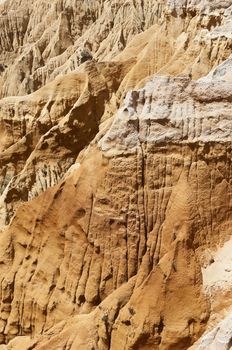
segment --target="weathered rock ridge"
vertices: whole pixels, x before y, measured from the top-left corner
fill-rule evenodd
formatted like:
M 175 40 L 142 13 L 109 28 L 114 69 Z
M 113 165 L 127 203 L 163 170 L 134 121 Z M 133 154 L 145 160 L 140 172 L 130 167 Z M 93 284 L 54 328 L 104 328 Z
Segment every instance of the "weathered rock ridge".
M 231 258 L 232 190 L 231 186 L 232 108 L 231 7 L 230 1 L 81 1 L 7 1 L 0 8 L 1 83 L 0 120 L 0 187 L 1 191 L 0 202 L 0 350 L 122 350 L 203 350 L 208 349 L 227 350 L 231 349 Z
M 58 182 L 58 181 L 75 161 L 77 155 L 94 137 L 98 131 L 101 118 L 105 110 L 105 105 L 117 89 L 130 64 L 123 65 L 119 64 L 87 62 L 76 72 L 55 80 L 31 95 L 23 97 L 14 97 L 2 99 L 0 103 L 0 115 L 2 142 L 0 159 L 2 166 L 0 179 L 1 187 L 0 208 L 0 219 L 3 224 L 9 222 L 20 200 L 27 201 Z
M 77 162 L 81 164 L 72 170 L 61 184 L 47 191 L 32 202 L 21 206 L 10 226 L 2 234 L 2 299 L 2 339 L 9 340 L 16 335 L 49 331 L 45 338 L 33 341 L 35 349 L 56 348 L 59 338 L 61 348 L 66 348 L 67 343 L 76 350 L 81 342 L 83 348 L 109 349 L 135 349 L 143 347 L 162 349 L 186 349 L 203 331 L 210 313 L 210 301 L 202 290 L 201 268 L 207 261 L 203 252 L 227 240 L 230 236 L 231 216 L 231 124 L 228 120 L 231 107 L 229 101 L 231 97 L 230 80 L 224 82 L 219 68 L 207 77 L 196 82 L 186 78 L 155 78 L 146 85 L 144 89 L 130 92 L 107 132 L 103 128 L 90 146 Z M 88 313 L 102 302 L 100 306 L 87 316 L 79 316 L 56 327 L 57 322 L 77 313 Z M 86 333 L 89 326 L 93 329 L 88 339 Z M 115 291 L 115 300 L 109 296 Z M 230 61 L 224 67 L 230 68 Z M 83 344 L 82 333 L 86 335 Z M 54 326 L 51 334 L 49 329 Z
M 231 13 L 230 2 L 224 2 L 198 1 L 180 2 L 159 0 L 97 1 L 80 1 L 56 0 L 51 3 L 39 0 L 27 1 L 13 1 L 7 0 L 0 9 L 0 22 L 1 28 L 0 45 L 1 75 L 0 88 L 1 96 L 22 95 L 33 92 L 58 76 L 74 70 L 84 61 L 93 57 L 96 61 L 108 60 L 117 60 L 124 61 L 135 57 L 137 61 L 133 73 L 127 76 L 123 86 L 132 88 L 143 78 L 157 72 L 172 74 L 185 73 L 191 72 L 195 78 L 207 73 L 213 66 L 227 58 L 231 51 L 231 27 L 230 23 Z
M 3 30 L 0 45 L 2 49 L 2 95 L 22 94 L 32 92 L 30 95 L 4 98 L 0 103 L 1 136 L 2 140 L 0 157 L 2 166 L 0 177 L 1 192 L 0 205 L 0 222 L 9 223 L 19 202 L 27 201 L 57 182 L 74 162 L 80 150 L 91 141 L 98 131 L 100 122 L 112 116 L 122 101 L 129 89 L 143 86 L 152 74 L 179 75 L 196 78 L 205 74 L 229 55 L 231 44 L 230 26 L 231 10 L 227 3 L 215 5 L 199 2 L 185 4 L 172 2 L 146 1 L 131 2 L 87 2 L 79 1 L 73 3 L 59 1 L 49 4 L 39 1 L 21 3 L 6 1 L 0 10 Z M 69 22 L 61 19 L 69 12 Z M 65 34 L 68 29 L 71 40 L 66 40 Z M 123 46 L 118 44 L 118 34 L 123 41 Z M 59 49 L 66 43 L 67 49 Z M 44 60 L 38 60 L 38 56 L 42 55 Z M 32 88 L 30 81 L 37 85 Z M 24 24 L 20 28 L 19 20 Z M 67 144 L 67 138 L 71 143 Z

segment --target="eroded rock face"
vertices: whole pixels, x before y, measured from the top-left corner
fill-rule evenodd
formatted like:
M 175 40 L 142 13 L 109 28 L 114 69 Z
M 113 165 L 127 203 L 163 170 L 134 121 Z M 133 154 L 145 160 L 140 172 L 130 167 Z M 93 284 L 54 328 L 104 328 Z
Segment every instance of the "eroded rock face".
M 213 5 L 211 1 L 199 1 L 189 2 L 156 0 L 100 1 L 79 1 L 57 0 L 50 3 L 41 0 L 25 1 L 13 1 L 7 0 L 0 8 L 1 39 L 0 44 L 1 51 L 0 58 L 0 90 L 1 96 L 22 95 L 33 92 L 58 76 L 68 73 L 76 69 L 83 61 L 83 52 L 85 58 L 101 61 L 118 60 L 122 61 L 134 58 L 137 60 L 132 73 L 125 78 L 122 91 L 132 88 L 143 79 L 157 72 L 166 73 L 173 75 L 180 73 L 191 74 L 196 78 L 207 73 L 216 64 L 227 58 L 231 51 L 231 12 L 230 3 L 219 1 Z
M 20 97 L 3 98 L 0 103 L 1 132 L 2 138 L 0 159 L 2 164 L 1 180 L 0 217 L 2 225 L 9 222 L 19 203 L 33 198 L 49 187 L 55 185 L 75 161 L 78 154 L 94 137 L 98 131 L 101 118 L 105 110 L 105 106 L 119 86 L 121 80 L 130 67 L 130 63 L 123 65 L 116 63 L 104 63 L 86 62 L 84 66 L 77 72 L 69 74 L 52 82 L 31 95 Z
M 230 110 L 230 80 L 226 81 L 214 72 L 207 77 L 196 82 L 186 78 L 155 78 L 142 89 L 128 93 L 125 103 L 116 115 L 111 126 L 101 130 L 90 147 L 78 159 L 79 166 L 73 168 L 62 183 L 19 208 L 9 228 L 2 233 L 2 261 L 0 273 L 4 277 L 2 281 L 2 340 L 7 341 L 19 334 L 33 334 L 49 331 L 44 337 L 34 340 L 30 348 L 41 349 L 55 349 L 58 343 L 63 350 L 69 342 L 72 349 L 94 347 L 98 349 L 147 349 L 186 349 L 196 340 L 204 330 L 210 314 L 210 302 L 202 288 L 201 268 L 204 262 L 204 249 L 214 249 L 218 243 L 226 241 L 230 237 L 231 215 L 230 169 L 231 165 L 231 133 L 229 120 Z M 116 307 L 113 295 L 125 284 L 125 304 Z M 62 323 L 56 328 L 55 324 L 69 316 L 73 317 Z M 81 338 L 90 327 L 90 337 Z M 88 316 L 73 316 L 79 313 L 88 313 Z M 230 60 L 224 67 L 230 68 Z M 54 326 L 55 330 L 47 331 Z
M 153 18 L 147 19 L 144 23 L 144 18 L 148 12 L 151 5 L 151 0 L 144 7 L 141 0 L 134 2 L 96 1 L 56 1 L 51 3 L 36 0 L 31 2 L 24 1 L 23 5 L 19 2 L 8 1 L 2 6 L 1 26 L 3 30 L 1 44 L 3 55 L 2 59 L 3 63 L 11 57 L 12 64 L 4 70 L 3 79 L 2 96 L 28 93 L 34 91 L 64 71 L 74 70 L 83 62 L 82 51 L 89 51 L 88 58 L 94 57 L 100 59 L 115 55 L 123 49 L 130 38 L 152 24 Z M 20 50 L 16 57 L 14 52 Z M 134 16 L 130 16 L 132 10 Z
M 175 75 L 180 74 L 187 79 L 202 76 L 229 55 L 231 43 L 230 27 L 231 9 L 227 4 L 219 2 L 215 7 L 210 3 L 194 2 L 186 5 L 179 2 L 152 2 L 147 0 L 132 2 L 90 2 L 88 6 L 83 1 L 72 4 L 65 2 L 46 4 L 40 1 L 26 2 L 19 6 L 15 2 L 7 1 L 1 8 L 2 14 L 1 21 L 4 29 L 1 43 L 2 47 L 2 63 L 3 95 L 22 94 L 38 90 L 33 94 L 26 96 L 2 99 L 0 104 L 1 132 L 1 158 L 2 169 L 0 176 L 1 187 L 0 216 L 2 223 L 9 223 L 19 202 L 32 198 L 56 183 L 73 163 L 80 150 L 93 139 L 97 132 L 100 121 L 112 117 L 128 90 L 137 86 L 143 86 L 152 73 Z M 20 29 L 17 21 L 21 19 L 26 26 Z M 123 45 L 118 45 L 118 34 L 123 41 Z M 64 139 L 69 139 L 72 144 L 64 144 Z M 72 112 L 71 123 L 67 121 Z M 88 113 L 93 114 L 89 122 Z M 99 82 L 99 88 L 92 81 Z M 16 38 L 9 35 L 12 31 Z M 68 40 L 65 34 L 69 30 Z M 110 61 L 102 64 L 101 60 Z M 23 80 L 18 79 L 21 73 Z M 66 48 L 60 49 L 63 44 Z
M 230 318 L 220 321 L 231 312 L 230 259 L 232 213 L 231 208 L 232 87 L 231 64 L 231 2 L 191 1 L 55 1 L 51 3 L 36 0 L 30 1 L 7 1 L 1 6 L 0 67 L 2 96 L 9 96 L 0 100 L 0 188 L 1 192 L 0 203 L 0 349 L 10 350 L 78 350 L 144 350 L 229 349 L 231 345 Z

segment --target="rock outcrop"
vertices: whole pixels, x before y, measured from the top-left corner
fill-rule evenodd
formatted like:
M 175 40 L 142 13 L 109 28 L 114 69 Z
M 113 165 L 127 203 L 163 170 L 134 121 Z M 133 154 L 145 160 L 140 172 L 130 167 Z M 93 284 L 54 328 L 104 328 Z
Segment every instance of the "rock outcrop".
M 232 8 L 229 1 L 102 1 L 55 1 L 50 4 L 43 1 L 7 1 L 1 7 L 1 87 L 3 98 L 0 102 L 0 184 L 1 188 L 0 207 L 0 350 L 7 350 L 95 350 L 201 350 L 206 349 L 229 350 L 231 346 L 231 248 L 232 202 L 231 175 L 232 119 L 231 30 Z
M 213 6 L 209 3 L 186 4 L 169 2 L 146 2 L 93 2 L 87 6 L 84 1 L 71 4 L 61 1 L 45 5 L 42 1 L 23 2 L 24 8 L 15 2 L 7 1 L 2 6 L 2 15 L 1 19 L 3 28 L 1 44 L 2 50 L 2 87 L 3 95 L 36 92 L 26 96 L 1 99 L 0 108 L 2 143 L 1 148 L 2 170 L 0 174 L 1 189 L 0 208 L 0 219 L 2 223 L 9 223 L 19 202 L 32 198 L 51 185 L 55 185 L 73 163 L 80 150 L 91 141 L 97 133 L 100 121 L 111 117 L 124 98 L 129 89 L 143 86 L 152 74 L 180 75 L 192 78 L 198 78 L 229 56 L 231 44 L 230 25 L 231 12 L 226 3 Z M 102 90 L 88 92 L 87 79 L 102 82 Z M 81 122 L 77 121 L 69 123 L 67 132 L 60 119 L 67 119 L 70 112 L 72 115 L 71 119 L 82 118 Z M 72 136 L 86 120 L 83 131 L 84 135 Z M 76 117 L 76 113 L 90 114 L 96 121 L 89 121 L 89 116 Z M 123 46 L 118 45 L 117 39 L 120 32 L 123 37 Z M 69 22 L 60 23 L 68 10 Z M 64 137 L 71 140 L 72 146 L 63 144 Z M 71 111 L 76 103 L 80 112 Z M 66 40 L 63 31 L 68 32 L 70 40 Z M 72 91 L 71 95 L 67 97 L 69 86 Z M 96 62 L 109 59 L 110 63 Z M 23 80 L 17 79 L 23 71 Z M 128 15 L 133 10 L 133 20 Z M 20 27 L 19 22 L 21 18 L 24 26 Z M 91 123 L 91 132 L 84 130 L 89 127 Z M 52 23 L 48 28 L 44 29 L 47 23 Z M 66 49 L 59 49 L 63 45 L 67 45 Z M 93 110 L 96 102 L 98 111 Z M 58 51 L 50 48 L 54 45 Z M 17 37 L 11 36 L 11 31 Z M 38 56 L 44 56 L 38 61 Z M 83 140 L 79 143 L 80 136 Z M 14 127 L 9 126 L 13 122 Z
M 162 349 L 185 349 L 195 341 L 205 329 L 210 313 L 210 301 L 202 288 L 201 268 L 207 263 L 204 253 L 205 249 L 212 249 L 229 238 L 231 222 L 231 192 L 230 188 L 231 146 L 230 100 L 231 96 L 230 80 L 225 81 L 220 67 L 207 77 L 194 82 L 188 78 L 155 78 L 146 85 L 144 89 L 130 92 L 106 132 L 103 128 L 90 146 L 76 161 L 80 164 L 72 169 L 62 183 L 47 191 L 36 199 L 20 207 L 10 226 L 2 234 L 2 293 L 2 337 L 7 341 L 19 334 L 49 332 L 44 338 L 35 341 L 34 349 L 56 348 L 58 339 L 62 339 L 59 346 L 64 348 L 68 342 L 75 350 L 82 338 L 78 331 L 85 335 L 90 324 L 93 329 L 89 338 L 84 337 L 87 350 L 93 342 L 93 348 L 101 349 L 119 349 L 124 348 L 135 349 L 144 347 Z M 125 305 L 111 297 L 124 284 L 123 291 L 128 297 L 122 298 Z M 75 317 L 57 326 L 58 322 L 69 316 Z M 223 68 L 225 72 L 231 67 L 229 61 Z M 100 326 L 95 320 L 103 313 Z M 89 316 L 73 316 L 79 313 L 88 313 Z M 117 316 L 112 316 L 112 308 Z M 60 326 L 64 333 L 60 334 Z M 54 326 L 55 330 L 49 331 Z
M 86 59 L 104 60 L 108 61 L 117 60 L 124 61 L 135 57 L 137 61 L 131 75 L 125 78 L 123 92 L 127 88 L 134 88 L 136 83 L 150 75 L 158 72 L 162 74 L 192 74 L 195 79 L 207 73 L 210 69 L 228 57 L 231 51 L 231 10 L 229 3 L 220 1 L 214 5 L 209 1 L 180 2 L 160 0 L 96 1 L 79 1 L 57 0 L 50 3 L 41 0 L 25 1 L 11 1 L 7 0 L 0 9 L 0 23 L 2 30 L 0 39 L 0 72 L 1 76 L 0 87 L 1 96 L 22 95 L 33 92 L 58 76 L 68 73 L 76 69 Z
M 74 162 L 78 154 L 94 137 L 98 131 L 101 119 L 105 111 L 105 106 L 116 91 L 121 81 L 130 67 L 130 63 L 125 64 L 115 63 L 104 63 L 86 62 L 80 70 L 57 79 L 32 94 L 27 96 L 6 98 L 1 100 L 0 107 L 1 133 L 2 137 L 0 161 L 2 165 L 1 176 L 0 219 L 3 224 L 9 222 L 18 204 L 22 201 L 26 201 L 36 196 L 47 188 L 56 184 Z

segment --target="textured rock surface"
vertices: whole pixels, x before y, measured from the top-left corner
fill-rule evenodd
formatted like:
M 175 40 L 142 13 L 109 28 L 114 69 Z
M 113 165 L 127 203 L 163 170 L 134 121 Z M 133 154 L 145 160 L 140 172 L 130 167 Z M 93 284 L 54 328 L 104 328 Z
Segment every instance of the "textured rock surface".
M 26 201 L 34 197 L 51 186 L 55 185 L 73 163 L 80 150 L 90 142 L 98 131 L 101 118 L 105 110 L 105 105 L 117 89 L 121 80 L 130 67 L 130 63 L 122 65 L 118 63 L 101 63 L 87 62 L 76 72 L 55 80 L 31 95 L 20 97 L 13 97 L 2 99 L 0 103 L 0 115 L 2 142 L 0 160 L 2 165 L 1 176 L 0 218 L 2 223 L 8 223 L 20 201 Z
M 232 11 L 230 1 L 60 1 L 7 1 L 0 8 L 1 88 L 0 113 L 0 187 L 1 191 L 0 204 L 0 350 L 7 350 L 120 350 L 144 350 L 231 349 L 231 244 L 232 204 L 231 173 L 232 121 L 231 27 Z
M 231 315 L 229 315 L 222 321 L 211 331 L 205 334 L 197 343 L 197 344 L 190 348 L 193 350 L 195 349 L 198 350 L 227 350 L 225 349 L 230 350 L 232 346 L 232 337 L 231 320 Z
M 112 349 L 148 347 L 186 349 L 204 330 L 210 311 L 209 302 L 201 287 L 201 265 L 204 259 L 204 249 L 214 248 L 218 242 L 224 242 L 230 236 L 231 216 L 231 197 L 230 184 L 231 148 L 229 116 L 231 106 L 227 102 L 231 93 L 230 82 L 223 82 L 220 87 L 221 77 L 211 79 L 211 75 L 195 82 L 185 78 L 155 78 L 142 89 L 128 94 L 124 105 L 118 112 L 108 131 L 102 130 L 90 147 L 78 160 L 80 167 L 69 172 L 65 181 L 33 201 L 20 207 L 9 228 L 2 233 L 2 312 L 2 329 L 7 341 L 17 334 L 38 333 L 49 329 L 69 315 L 90 312 L 101 301 L 106 307 L 106 321 L 111 311 L 111 293 L 135 276 L 135 288 L 130 291 L 129 301 L 116 312 L 117 317 L 104 322 L 105 336 L 96 326 L 97 309 L 87 316 L 81 316 L 65 323 L 61 346 L 69 342 L 76 349 L 75 341 L 80 342 L 78 321 L 86 329 L 91 323 L 93 328 L 89 341 L 85 338 L 86 350 L 93 341 L 95 347 L 101 349 Z M 55 338 L 36 341 L 35 349 L 52 348 L 57 346 L 56 330 L 53 330 Z M 76 326 L 77 336 L 73 337 L 73 321 Z M 109 295 L 109 302 L 103 301 Z M 39 286 L 43 287 L 42 295 Z
M 57 182 L 73 162 L 82 148 L 96 135 L 101 117 L 105 120 L 112 115 L 122 101 L 127 90 L 139 86 L 143 86 L 153 73 L 177 75 L 196 78 L 205 74 L 229 55 L 231 44 L 230 26 L 231 10 L 227 3 L 212 4 L 199 2 L 184 4 L 180 2 L 125 1 L 77 2 L 56 1 L 50 4 L 39 1 L 19 3 L 7 0 L 2 7 L 2 37 L 0 42 L 1 52 L 2 95 L 23 94 L 37 90 L 35 95 L 2 99 L 0 104 L 2 167 L 0 175 L 1 196 L 0 201 L 0 222 L 9 223 L 19 201 L 31 198 Z M 80 117 L 83 121 L 61 126 L 61 119 L 67 117 L 70 112 L 73 120 Z M 83 131 L 82 142 L 79 142 L 80 132 L 78 137 L 72 137 L 80 127 Z M 64 135 L 71 141 L 72 145 L 64 145 Z M 98 122 L 89 121 L 89 117 L 76 116 L 85 113 Z M 86 122 L 85 131 L 79 125 Z M 67 97 L 69 87 L 73 93 Z M 102 60 L 112 62 L 102 64 Z M 87 132 L 89 122 L 91 130 Z M 97 112 L 93 110 L 96 103 Z M 83 62 L 89 59 L 93 62 Z M 44 140 L 44 133 L 48 139 Z M 45 86 L 42 90 L 37 88 Z
M 216 64 L 228 57 L 231 51 L 231 10 L 228 3 L 219 1 L 213 5 L 211 1 L 200 1 L 188 2 L 156 0 L 140 0 L 80 1 L 56 0 L 51 3 L 39 0 L 27 1 L 12 1 L 8 0 L 2 6 L 0 19 L 1 31 L 0 51 L 1 77 L 0 90 L 2 96 L 17 95 L 33 92 L 59 75 L 75 70 L 88 56 L 84 52 L 90 53 L 97 60 L 117 60 L 124 61 L 135 57 L 137 61 L 133 70 L 123 82 L 123 88 L 134 87 L 139 81 L 156 72 L 172 74 L 185 73 L 191 73 L 195 78 L 205 74 Z

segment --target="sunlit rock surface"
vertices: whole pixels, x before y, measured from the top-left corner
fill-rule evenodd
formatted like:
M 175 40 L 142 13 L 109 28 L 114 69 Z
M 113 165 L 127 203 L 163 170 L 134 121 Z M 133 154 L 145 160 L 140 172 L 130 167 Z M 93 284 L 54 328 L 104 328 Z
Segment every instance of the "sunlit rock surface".
M 2 98 L 0 102 L 0 224 L 0 350 L 122 350 L 206 350 L 229 350 L 231 346 L 231 287 L 232 255 L 231 251 L 232 203 L 231 174 L 232 120 L 231 27 L 232 9 L 230 1 L 66 1 L 6 1 L 0 8 L 0 60 L 0 89 Z

